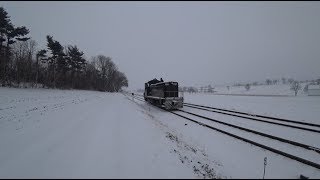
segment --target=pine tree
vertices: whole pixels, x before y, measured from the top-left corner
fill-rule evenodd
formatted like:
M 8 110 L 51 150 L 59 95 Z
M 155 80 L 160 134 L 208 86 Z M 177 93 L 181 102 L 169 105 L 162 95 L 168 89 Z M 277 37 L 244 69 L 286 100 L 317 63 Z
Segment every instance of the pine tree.
M 79 80 L 79 75 L 83 72 L 84 72 L 86 64 L 86 61 L 82 56 L 85 54 L 76 47 L 78 46 L 69 46 L 67 51 L 68 59 L 71 71 L 71 75 L 72 87 L 73 89 L 75 87 L 75 83 L 78 84 Z
M 4 8 L 2 7 L 0 7 L 0 56 L 4 55 L 3 54 L 2 52 L 3 44 L 5 41 L 6 40 L 4 34 L 6 31 L 6 26 L 7 28 L 10 21 L 8 14 Z
M 57 41 L 53 40 L 53 37 L 48 35 L 47 38 L 47 46 L 51 53 L 51 56 L 47 58 L 49 65 L 53 72 L 53 86 L 55 89 L 57 78 L 59 81 L 59 74 L 62 78 L 65 76 L 65 72 L 68 70 L 68 66 L 67 61 L 65 57 L 65 53 L 63 51 L 63 46 Z M 63 84 L 59 84 L 60 87 Z
M 1 66 L 2 76 L 1 76 L 4 85 L 4 82 L 8 81 L 9 68 L 8 66 L 10 59 L 11 53 L 11 49 L 10 45 L 14 44 L 17 41 L 26 41 L 31 38 L 25 37 L 28 33 L 29 35 L 29 30 L 25 27 L 24 26 L 18 27 L 15 28 L 13 24 L 10 21 L 8 14 L 3 7 L 0 7 L 0 50 Z M 2 45 L 6 40 L 6 46 Z M 2 51 L 4 47 L 5 51 Z
M 38 51 L 36 55 L 36 81 L 35 79 L 36 84 L 38 84 L 39 74 L 39 58 L 41 62 L 42 61 L 46 60 L 46 55 L 47 51 L 43 49 L 43 50 Z

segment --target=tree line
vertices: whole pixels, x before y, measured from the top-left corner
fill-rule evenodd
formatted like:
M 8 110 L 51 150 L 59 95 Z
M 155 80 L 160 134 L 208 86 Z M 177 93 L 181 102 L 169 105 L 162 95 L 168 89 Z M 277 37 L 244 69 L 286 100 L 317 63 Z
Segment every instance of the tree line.
M 0 6 L 0 82 L 2 86 L 20 86 L 20 83 L 29 83 L 32 87 L 40 85 L 47 88 L 78 89 L 96 90 L 113 92 L 118 91 L 123 87 L 128 87 L 128 81 L 126 75 L 118 70 L 118 68 L 109 56 L 100 55 L 92 57 L 90 62 L 84 58 L 84 53 L 75 45 L 63 46 L 50 35 L 46 35 L 47 45 L 46 49 L 37 50 L 37 45 L 35 41 L 28 37 L 29 31 L 25 26 L 15 27 L 12 23 L 8 14 L 4 8 Z

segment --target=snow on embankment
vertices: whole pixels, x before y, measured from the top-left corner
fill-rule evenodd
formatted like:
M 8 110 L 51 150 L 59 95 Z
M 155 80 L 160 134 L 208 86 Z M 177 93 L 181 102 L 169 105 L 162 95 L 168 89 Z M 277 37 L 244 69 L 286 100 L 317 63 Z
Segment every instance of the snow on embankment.
M 168 140 L 163 133 L 150 124 L 149 117 L 137 110 L 136 106 L 128 101 L 123 95 L 116 93 L 105 93 L 92 91 L 66 90 L 24 89 L 0 88 L 0 178 L 192 178 L 196 175 L 180 163 L 179 159 L 175 158 L 167 146 Z

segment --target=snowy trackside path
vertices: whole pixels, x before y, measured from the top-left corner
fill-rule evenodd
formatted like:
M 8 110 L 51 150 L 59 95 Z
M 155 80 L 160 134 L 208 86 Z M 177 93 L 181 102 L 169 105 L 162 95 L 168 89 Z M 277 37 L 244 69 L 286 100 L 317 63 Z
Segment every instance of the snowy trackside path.
M 38 90 L 6 88 L 0 88 L 0 178 L 190 178 L 199 177 L 190 167 L 184 166 L 176 155 L 170 151 L 173 145 L 171 133 L 166 133 L 152 123 L 151 117 L 143 112 L 134 102 L 130 102 L 127 98 L 120 94 L 114 93 L 105 93 L 90 91 Z

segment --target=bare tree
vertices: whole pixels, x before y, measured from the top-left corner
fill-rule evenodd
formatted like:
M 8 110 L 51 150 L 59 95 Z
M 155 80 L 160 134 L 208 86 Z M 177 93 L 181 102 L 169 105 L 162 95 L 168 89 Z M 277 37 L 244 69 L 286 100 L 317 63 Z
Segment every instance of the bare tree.
M 209 93 L 213 93 L 214 92 L 214 88 L 210 85 L 208 85 L 208 91 Z
M 30 39 L 30 40 L 25 41 L 25 42 L 27 45 L 27 65 L 25 73 L 26 79 L 25 77 L 25 82 L 32 82 L 34 81 L 32 67 L 34 63 L 33 60 L 36 52 L 36 48 L 37 44 L 35 41 Z
M 303 90 L 306 94 L 308 91 L 308 84 L 306 84 Z
M 12 54 L 12 60 L 10 69 L 14 71 L 14 77 L 9 77 L 16 81 L 18 85 L 22 82 L 24 83 L 28 82 L 32 82 L 35 80 L 32 78 L 34 74 L 33 67 L 34 63 L 33 61 L 35 53 L 36 43 L 34 40 L 26 40 L 28 41 L 23 41 L 19 42 L 19 41 L 13 45 Z
M 292 78 L 290 78 L 286 81 L 290 84 L 291 84 L 295 82 L 296 81 Z
M 182 90 L 183 92 L 187 92 L 188 88 L 187 87 L 183 87 Z
M 127 78 L 124 73 L 117 71 L 115 71 L 114 76 L 114 78 L 112 82 L 111 81 L 112 86 L 112 90 L 110 91 L 113 91 L 118 92 L 121 88 L 123 86 L 128 87 L 128 82 Z
M 266 79 L 266 83 L 267 85 L 271 85 L 272 84 L 272 80 L 268 79 Z
M 100 73 L 101 79 L 102 79 L 101 84 L 102 89 L 100 90 L 107 91 L 108 87 L 107 86 L 107 82 L 109 78 L 110 80 L 110 76 L 112 73 L 114 66 L 113 62 L 112 62 L 110 57 L 107 57 L 103 55 L 99 55 L 95 58 L 94 58 L 96 62 L 97 68 Z
M 274 84 L 276 84 L 280 81 L 276 79 L 272 80 L 273 85 Z
M 281 80 L 282 80 L 282 84 L 286 84 L 286 78 L 282 77 Z
M 246 84 L 245 87 L 245 88 L 248 92 L 250 89 L 250 84 Z
M 296 96 L 298 92 L 301 88 L 301 86 L 299 82 L 298 81 L 294 81 L 293 83 L 292 81 L 291 88 L 290 89 L 294 91 L 295 95 Z

